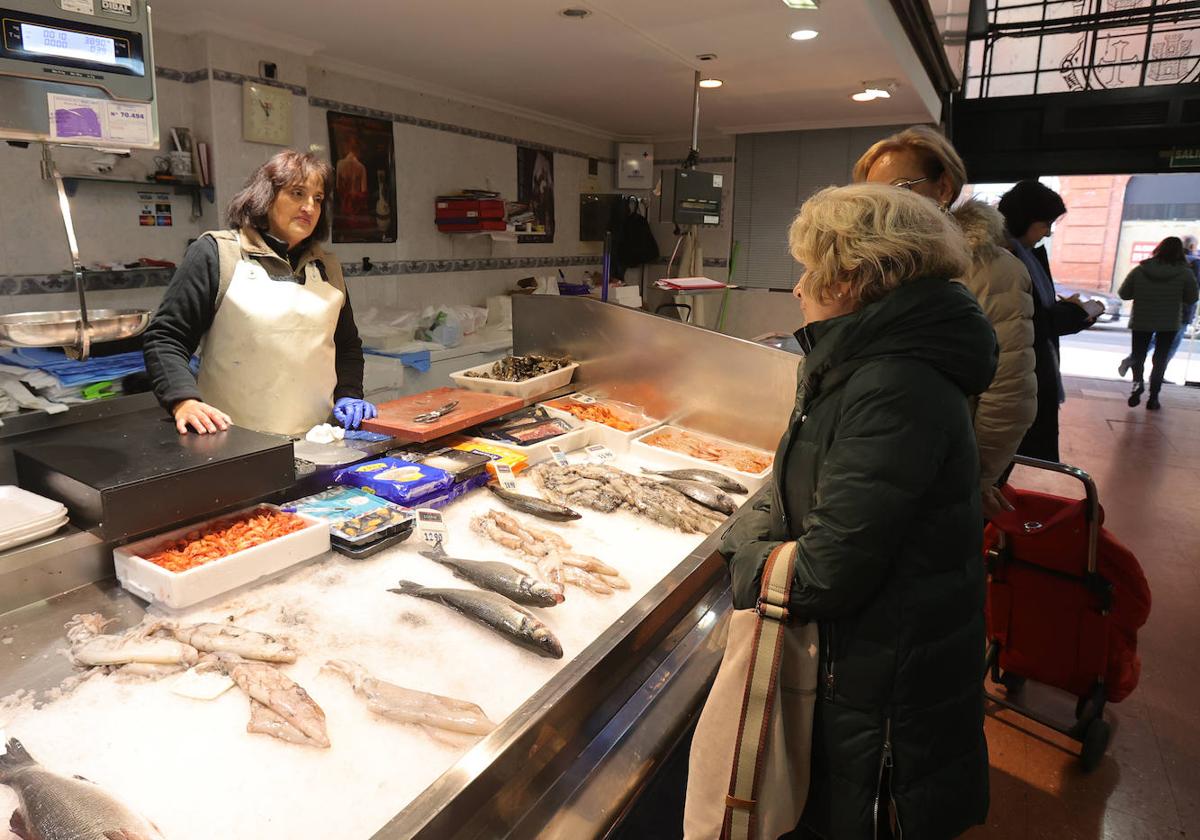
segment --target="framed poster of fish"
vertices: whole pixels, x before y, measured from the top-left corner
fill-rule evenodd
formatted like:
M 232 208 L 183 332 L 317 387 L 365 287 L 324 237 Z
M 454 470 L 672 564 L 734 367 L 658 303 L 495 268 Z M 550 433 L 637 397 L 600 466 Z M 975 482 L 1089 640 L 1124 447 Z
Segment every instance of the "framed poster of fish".
M 335 175 L 332 199 L 332 242 L 337 243 L 376 243 L 395 242 L 397 238 L 396 183 L 393 130 L 391 121 L 329 111 L 327 115 L 331 154 Z
M 554 191 L 554 161 L 552 152 L 529 147 L 517 146 L 517 174 L 518 192 L 517 201 L 532 218 L 533 233 L 520 235 L 517 240 L 522 243 L 550 243 L 554 242 L 555 222 Z

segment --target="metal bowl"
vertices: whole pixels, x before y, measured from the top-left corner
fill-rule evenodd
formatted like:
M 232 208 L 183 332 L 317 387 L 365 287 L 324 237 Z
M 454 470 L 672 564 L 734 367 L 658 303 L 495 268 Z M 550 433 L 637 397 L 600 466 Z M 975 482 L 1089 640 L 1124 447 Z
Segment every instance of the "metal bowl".
M 80 343 L 81 321 L 79 309 L 16 313 L 0 316 L 0 344 L 17 347 L 62 347 L 75 346 Z M 148 325 L 151 314 L 148 310 L 128 309 L 88 309 L 89 340 L 94 343 L 123 339 L 139 335 Z

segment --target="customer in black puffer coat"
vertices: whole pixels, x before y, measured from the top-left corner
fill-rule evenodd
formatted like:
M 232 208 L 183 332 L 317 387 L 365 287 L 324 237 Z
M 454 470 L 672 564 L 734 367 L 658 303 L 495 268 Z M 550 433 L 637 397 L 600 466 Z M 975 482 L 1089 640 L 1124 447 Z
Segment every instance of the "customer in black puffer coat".
M 819 622 L 821 645 L 810 793 L 802 822 L 804 836 L 856 840 L 896 835 L 913 840 L 943 840 L 985 820 L 988 807 L 988 761 L 983 729 L 984 569 L 981 554 L 979 463 L 968 398 L 986 391 L 996 367 L 997 347 L 992 328 L 970 292 L 948 278 L 962 276 L 970 264 L 969 250 L 953 220 L 921 197 L 889 185 L 864 184 L 820 192 L 806 203 L 790 230 L 792 254 L 807 268 L 796 289 L 809 322 L 796 336 L 808 353 L 800 371 L 795 410 L 777 451 L 772 490 L 767 501 L 737 519 L 725 535 L 721 550 L 729 561 L 736 608 L 754 607 L 764 560 L 784 540 L 799 543 L 790 609 L 794 620 Z

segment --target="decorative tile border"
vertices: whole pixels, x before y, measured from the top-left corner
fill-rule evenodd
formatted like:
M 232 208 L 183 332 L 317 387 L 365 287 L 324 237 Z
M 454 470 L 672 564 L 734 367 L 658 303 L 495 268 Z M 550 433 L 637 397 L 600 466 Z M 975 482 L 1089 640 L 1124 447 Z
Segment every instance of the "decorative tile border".
M 173 269 L 137 269 L 118 271 L 85 271 L 85 290 L 89 292 L 157 287 L 165 287 L 173 275 Z M 74 276 L 68 273 L 59 274 L 0 275 L 0 295 L 18 295 L 67 293 L 75 291 Z
M 307 89 L 302 86 L 281 82 L 277 80 L 247 75 L 214 68 L 211 70 L 213 80 L 238 84 L 249 82 L 285 89 L 298 96 L 307 96 Z
M 343 275 L 350 277 L 411 275 L 601 265 L 601 255 L 554 256 L 436 260 L 373 261 L 369 271 L 363 271 L 361 262 L 342 264 Z M 120 271 L 89 271 L 85 273 L 85 290 L 89 292 L 160 287 L 169 285 L 174 269 L 137 269 Z M 75 291 L 73 274 L 53 274 L 0 275 L 0 296 L 69 293 Z
M 584 159 L 594 159 L 607 164 L 615 164 L 615 158 L 596 155 L 575 149 L 547 144 L 459 125 L 416 117 L 412 115 L 376 109 L 317 97 L 308 97 L 306 87 L 214 68 L 211 72 L 212 80 L 237 84 L 247 81 L 286 89 L 299 96 L 306 96 L 310 106 L 369 117 L 481 139 L 538 149 Z M 193 71 L 183 71 L 172 68 L 156 66 L 156 77 L 190 84 L 208 80 L 210 73 L 207 68 Z M 702 158 L 700 162 L 732 162 L 732 158 Z
M 707 164 L 734 163 L 736 159 L 732 156 L 716 156 L 712 157 L 699 157 L 697 163 L 702 165 Z M 685 163 L 687 159 L 664 159 L 655 161 L 655 166 L 679 166 Z
M 314 107 L 374 118 L 476 138 L 509 144 L 518 145 L 585 159 L 596 159 L 603 163 L 614 164 L 616 158 L 600 156 L 566 147 L 556 146 L 453 124 L 421 118 L 406 114 L 375 109 L 318 97 L 309 97 L 309 104 Z

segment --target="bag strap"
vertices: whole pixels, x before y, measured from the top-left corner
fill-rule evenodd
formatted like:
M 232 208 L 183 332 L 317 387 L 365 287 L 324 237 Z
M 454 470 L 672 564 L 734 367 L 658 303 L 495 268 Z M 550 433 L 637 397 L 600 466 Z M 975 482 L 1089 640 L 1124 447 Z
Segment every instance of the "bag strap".
M 778 546 L 771 552 L 764 567 L 760 594 L 755 610 L 757 614 L 749 668 L 739 723 L 722 833 L 723 840 L 749 840 L 755 836 L 755 812 L 774 701 L 786 627 L 789 617 L 788 606 L 793 578 L 797 542 L 791 541 Z

